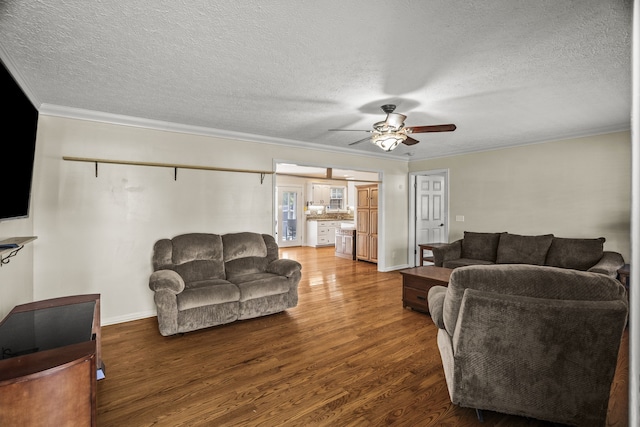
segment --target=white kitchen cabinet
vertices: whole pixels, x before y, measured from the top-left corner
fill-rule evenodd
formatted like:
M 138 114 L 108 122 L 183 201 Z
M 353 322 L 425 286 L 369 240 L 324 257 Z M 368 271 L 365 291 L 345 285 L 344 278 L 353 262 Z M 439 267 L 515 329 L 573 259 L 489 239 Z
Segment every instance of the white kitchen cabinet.
M 317 247 L 322 246 L 331 246 L 335 245 L 335 232 L 336 228 L 340 228 L 340 221 L 320 220 L 311 220 L 307 222 L 307 246 Z
M 330 194 L 330 186 L 327 184 L 321 184 L 313 183 L 308 185 L 307 196 L 307 202 L 314 206 L 325 206 L 329 204 Z
M 307 187 L 307 195 L 306 199 L 308 204 L 312 206 L 326 206 L 332 209 L 337 210 L 345 209 L 345 205 L 347 194 L 347 188 L 344 186 L 338 186 L 326 184 L 310 183 Z

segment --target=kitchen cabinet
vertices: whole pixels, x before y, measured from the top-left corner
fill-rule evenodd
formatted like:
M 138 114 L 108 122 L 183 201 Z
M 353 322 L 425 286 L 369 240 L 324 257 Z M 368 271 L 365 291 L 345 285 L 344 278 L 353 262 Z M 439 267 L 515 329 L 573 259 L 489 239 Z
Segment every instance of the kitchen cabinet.
M 317 247 L 322 246 L 331 246 L 335 244 L 335 230 L 340 227 L 340 221 L 320 220 L 309 220 L 307 223 L 307 246 Z
M 371 185 L 356 186 L 356 200 L 357 204 L 356 209 L 356 259 L 377 263 L 378 259 L 378 184 L 369 184 Z
M 310 183 L 307 187 L 307 204 L 314 206 L 328 206 L 330 209 L 339 210 L 345 209 L 345 205 L 347 190 L 345 186 L 334 186 L 327 184 Z
M 325 206 L 329 204 L 330 196 L 330 186 L 327 184 L 321 184 L 313 183 L 308 186 L 307 196 L 307 200 L 311 205 L 318 206 Z
M 355 229 L 336 228 L 335 235 L 335 256 L 354 260 L 356 259 L 355 242 L 356 242 L 355 235 Z

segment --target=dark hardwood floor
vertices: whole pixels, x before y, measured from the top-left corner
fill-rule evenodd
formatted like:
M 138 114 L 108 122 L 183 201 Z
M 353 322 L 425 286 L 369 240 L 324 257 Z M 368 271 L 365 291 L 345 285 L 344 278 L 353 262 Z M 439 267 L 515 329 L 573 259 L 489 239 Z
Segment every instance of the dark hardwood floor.
M 303 266 L 298 306 L 283 313 L 234 323 L 172 337 L 163 337 L 158 333 L 156 317 L 102 327 L 102 348 L 107 378 L 98 382 L 98 422 L 99 426 L 356 426 L 547 426 L 551 423 L 485 411 L 483 424 L 478 421 L 474 410 L 452 405 L 449 399 L 436 340 L 436 329 L 429 316 L 402 307 L 401 275 L 397 272 L 377 273 L 376 265 L 334 257 L 333 248 L 304 248 L 281 248 L 281 257 L 299 260 Z M 625 331 L 610 403 L 607 426 L 626 426 L 628 402 L 628 335 Z

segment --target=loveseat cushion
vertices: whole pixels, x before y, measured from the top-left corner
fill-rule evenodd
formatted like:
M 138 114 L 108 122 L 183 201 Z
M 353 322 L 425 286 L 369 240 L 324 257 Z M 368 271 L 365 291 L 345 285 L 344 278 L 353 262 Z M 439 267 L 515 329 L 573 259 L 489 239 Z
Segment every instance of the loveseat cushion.
M 519 264 L 544 265 L 548 251 L 553 240 L 553 234 L 533 236 L 527 236 L 507 233 L 503 233 L 500 238 L 497 254 L 496 264 Z
M 261 234 L 246 232 L 239 233 L 230 233 L 222 236 L 222 240 L 224 247 L 223 251 L 225 263 L 239 258 L 254 257 L 266 257 L 268 253 L 266 244 Z
M 221 236 L 216 234 L 200 233 L 190 233 L 177 236 L 172 239 L 172 247 L 171 262 L 174 264 L 182 264 L 186 262 L 197 260 L 215 260 L 222 261 L 222 243 Z
M 256 273 L 261 273 L 265 272 L 268 264 L 267 258 L 261 257 L 246 257 L 242 258 L 239 258 L 226 262 L 225 265 L 226 278 L 235 284 L 234 278 L 239 275 L 251 274 Z
M 186 283 L 185 288 L 177 297 L 178 310 L 185 310 L 197 307 L 219 304 L 237 301 L 240 299 L 240 290 L 236 285 L 222 279 L 212 279 Z
M 497 251 L 500 239 L 501 233 L 487 233 L 469 232 L 465 231 L 462 243 L 462 258 L 495 262 L 497 255 Z
M 286 277 L 269 273 L 256 273 L 236 276 L 233 279 L 240 291 L 240 295 L 239 299 L 241 302 L 257 298 L 285 293 L 289 292 L 290 284 Z
M 224 279 L 225 277 L 223 258 L 222 240 L 220 235 L 204 233 L 191 233 L 174 237 L 171 241 L 170 264 L 164 267 L 175 271 L 183 278 L 186 283 L 209 279 Z
M 603 255 L 603 245 L 605 241 L 604 237 L 592 239 L 580 238 L 562 238 L 554 237 L 546 258 L 545 265 L 584 271 L 597 264 Z

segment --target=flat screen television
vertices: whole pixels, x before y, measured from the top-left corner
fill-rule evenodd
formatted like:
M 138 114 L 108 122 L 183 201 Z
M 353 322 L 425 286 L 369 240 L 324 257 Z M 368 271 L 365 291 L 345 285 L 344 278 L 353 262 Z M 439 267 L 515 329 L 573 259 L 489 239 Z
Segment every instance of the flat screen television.
M 0 221 L 12 219 L 25 218 L 29 216 L 30 200 L 33 174 L 38 116 L 37 110 L 9 72 L 2 62 L 0 73 L 0 99 L 4 106 L 0 119 L 2 126 L 2 151 L 0 155 L 4 189 L 0 206 Z

